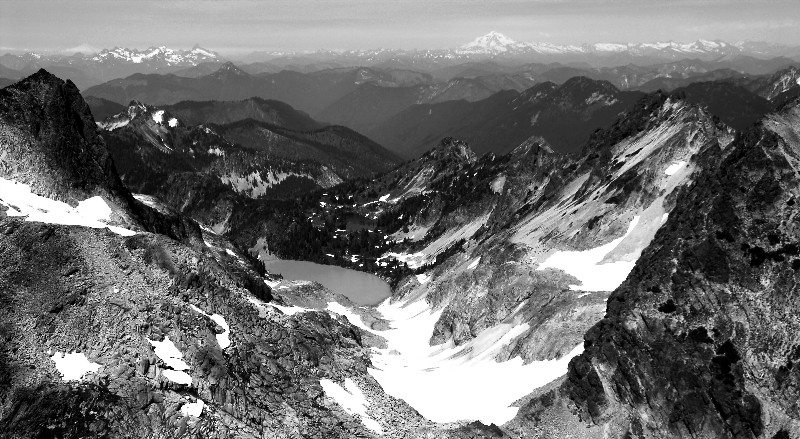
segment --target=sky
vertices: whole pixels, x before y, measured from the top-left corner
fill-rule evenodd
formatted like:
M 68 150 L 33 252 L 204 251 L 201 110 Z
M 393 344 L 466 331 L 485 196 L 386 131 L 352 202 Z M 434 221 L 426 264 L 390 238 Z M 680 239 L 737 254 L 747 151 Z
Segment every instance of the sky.
M 518 41 L 537 41 L 564 44 L 611 42 L 693 41 L 700 38 L 733 42 L 748 40 L 800 45 L 800 0 L 396 0 L 158 0 L 0 0 L 0 51 L 19 50 L 56 51 L 90 51 L 117 46 L 136 48 L 163 45 L 175 48 L 189 48 L 196 44 L 229 55 L 260 51 L 297 51 L 323 49 L 418 48 L 443 48 L 460 46 L 494 29 Z

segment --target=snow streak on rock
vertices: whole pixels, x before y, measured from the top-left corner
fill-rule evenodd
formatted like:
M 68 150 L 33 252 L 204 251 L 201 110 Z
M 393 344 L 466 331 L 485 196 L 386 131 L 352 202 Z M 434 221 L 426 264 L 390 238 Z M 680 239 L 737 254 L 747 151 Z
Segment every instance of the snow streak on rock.
M 326 395 L 336 401 L 347 413 L 359 416 L 363 424 L 370 429 L 379 434 L 383 433 L 381 426 L 377 422 L 367 415 L 366 409 L 369 404 L 365 396 L 356 383 L 350 378 L 346 378 L 344 387 L 328 379 L 321 379 L 320 383 Z
M 183 360 L 183 355 L 170 339 L 167 335 L 162 342 L 152 340 L 148 340 L 153 347 L 155 353 L 170 369 L 166 369 L 162 371 L 163 375 L 168 379 L 176 383 L 190 385 L 192 381 L 191 377 L 183 370 L 188 370 L 189 366 Z

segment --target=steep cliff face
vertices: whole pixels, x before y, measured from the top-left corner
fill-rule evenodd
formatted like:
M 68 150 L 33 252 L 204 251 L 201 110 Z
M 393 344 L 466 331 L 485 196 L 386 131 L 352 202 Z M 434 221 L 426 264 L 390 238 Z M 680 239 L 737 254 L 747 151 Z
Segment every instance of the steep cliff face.
M 625 282 L 609 298 L 606 316 L 586 334 L 585 352 L 571 363 L 564 390 L 577 404 L 584 417 L 602 426 L 613 437 L 794 437 L 800 433 L 798 401 L 798 321 L 796 305 L 798 258 L 797 200 L 800 195 L 800 136 L 800 109 L 796 101 L 777 114 L 768 116 L 759 126 L 741 133 L 728 148 L 709 150 L 702 170 L 693 184 L 681 192 L 674 209 Z

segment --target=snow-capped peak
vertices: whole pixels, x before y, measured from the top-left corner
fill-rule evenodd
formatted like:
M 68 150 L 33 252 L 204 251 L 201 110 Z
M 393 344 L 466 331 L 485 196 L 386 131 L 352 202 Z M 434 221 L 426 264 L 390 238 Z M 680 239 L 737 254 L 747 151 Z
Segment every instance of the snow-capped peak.
M 485 35 L 477 38 L 471 42 L 460 47 L 460 49 L 465 52 L 480 53 L 498 53 L 505 52 L 525 46 L 523 43 L 519 43 L 501 33 L 495 31 L 491 31 Z
M 516 41 L 508 37 L 501 33 L 495 31 L 491 31 L 485 35 L 477 38 L 471 42 L 461 47 L 464 48 L 484 48 L 488 49 L 507 46 L 516 44 Z

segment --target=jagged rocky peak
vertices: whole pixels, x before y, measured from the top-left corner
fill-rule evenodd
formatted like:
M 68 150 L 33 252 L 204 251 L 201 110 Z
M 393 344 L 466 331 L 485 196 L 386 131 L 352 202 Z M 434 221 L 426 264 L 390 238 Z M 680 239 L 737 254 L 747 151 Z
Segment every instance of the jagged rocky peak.
M 64 81 L 42 69 L 36 73 L 0 91 L 0 177 L 30 185 L 32 190 L 39 195 L 67 202 L 73 203 L 98 195 L 113 198 L 124 192 L 105 144 L 99 136 L 90 110 L 76 86 L 70 81 Z
M 175 128 L 181 124 L 177 117 L 165 110 L 158 107 L 148 105 L 136 100 L 132 100 L 128 105 L 126 110 L 97 122 L 98 127 L 108 131 L 112 131 L 127 126 L 133 122 L 149 126 L 157 131 L 164 131 L 170 128 Z
M 442 139 L 438 146 L 423 155 L 423 159 L 430 159 L 436 161 L 454 161 L 458 163 L 472 163 L 477 160 L 477 156 L 470 148 L 466 142 L 451 137 L 447 137 Z

